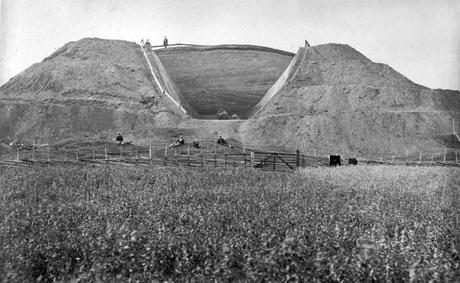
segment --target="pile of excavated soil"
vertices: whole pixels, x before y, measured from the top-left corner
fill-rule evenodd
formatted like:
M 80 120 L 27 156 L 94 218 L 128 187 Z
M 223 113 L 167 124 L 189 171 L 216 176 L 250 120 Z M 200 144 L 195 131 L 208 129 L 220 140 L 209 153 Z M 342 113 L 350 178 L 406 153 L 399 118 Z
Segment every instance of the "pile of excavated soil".
M 348 45 L 331 44 L 301 48 L 292 62 L 293 54 L 260 47 L 243 46 L 185 47 L 162 49 L 148 55 L 162 85 L 172 96 L 197 115 L 213 117 L 221 107 L 230 115 L 234 113 L 243 118 L 250 113 L 256 113 L 247 120 L 198 120 L 184 114 L 156 85 L 139 44 L 124 41 L 93 39 L 84 39 L 65 45 L 40 63 L 35 64 L 0 87 L 0 143 L 24 138 L 35 139 L 37 143 L 49 143 L 66 140 L 112 140 L 118 132 L 136 144 L 167 143 L 182 134 L 188 140 L 195 138 L 212 141 L 220 135 L 227 139 L 242 140 L 248 147 L 298 149 L 308 153 L 372 153 L 379 157 L 382 153 L 406 154 L 404 151 L 428 153 L 446 146 L 459 148 L 451 127 L 453 118 L 460 122 L 460 91 L 432 90 L 414 83 L 388 66 L 374 63 Z M 275 84 L 273 90 L 266 95 L 268 89 Z
M 444 146 L 438 138 L 439 133 L 451 131 L 452 118 L 460 118 L 460 92 L 453 91 L 432 90 L 416 84 L 386 65 L 374 63 L 348 45 L 328 44 L 306 48 L 303 58 L 299 58 L 298 69 L 292 70 L 290 78 L 265 106 L 242 127 L 242 135 L 247 142 L 254 142 L 260 146 L 268 144 L 300 149 L 307 152 L 319 151 L 326 152 L 372 152 L 379 155 L 383 152 L 403 153 L 406 149 L 410 151 L 430 150 Z
M 243 45 L 223 45 L 211 47 L 178 47 L 155 50 L 167 70 L 190 105 L 202 116 L 215 117 L 219 109 L 223 109 L 231 115 L 235 114 L 244 119 L 256 103 L 260 100 L 267 90 L 271 87 L 291 61 L 294 54 L 274 49 Z
M 92 136 L 98 134 L 129 131 L 150 129 L 160 127 L 174 127 L 185 117 L 170 100 L 160 93 L 153 80 L 140 47 L 136 43 L 114 40 L 104 40 L 91 38 L 69 43 L 59 49 L 40 63 L 33 65 L 13 78 L 0 88 L 0 132 L 3 140 L 10 140 L 14 137 L 41 137 L 46 140 L 51 140 L 79 136 Z

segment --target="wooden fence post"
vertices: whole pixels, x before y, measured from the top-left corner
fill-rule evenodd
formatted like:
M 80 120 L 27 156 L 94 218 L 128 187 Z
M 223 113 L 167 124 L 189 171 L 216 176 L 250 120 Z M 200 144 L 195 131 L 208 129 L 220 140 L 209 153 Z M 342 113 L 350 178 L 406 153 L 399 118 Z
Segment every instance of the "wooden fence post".
M 215 157 L 214 161 L 215 169 L 217 166 L 217 156 L 216 151 L 214 157 Z
M 35 144 L 33 139 L 32 150 L 32 162 L 35 162 Z
M 149 164 L 152 165 L 152 142 L 150 142 L 149 153 Z
M 135 165 L 138 166 L 138 150 L 136 149 Z
M 78 163 L 79 159 L 78 150 L 76 153 L 76 160 Z
M 458 164 L 457 151 L 455 151 L 455 164 Z
M 50 163 L 50 148 L 48 144 L 47 149 L 47 161 L 49 165 Z
M 122 161 L 123 155 L 123 147 L 124 146 L 120 145 L 120 163 Z
M 419 156 L 419 163 L 423 162 L 422 161 L 422 151 L 420 151 Z
M 444 164 L 446 164 L 446 161 L 447 149 L 445 145 L 444 150 Z
M 296 153 L 296 169 L 299 169 L 300 165 L 300 152 L 297 148 Z
M 19 161 L 19 149 L 17 149 L 16 152 L 16 163 L 20 162 Z
M 250 165 L 253 169 L 255 165 L 255 156 L 254 152 L 251 151 L 250 156 Z
M 190 153 L 190 145 L 189 147 L 190 143 L 188 141 L 187 146 L 187 154 L 189 157 Z
M 106 163 L 108 162 L 108 158 L 107 149 L 105 146 L 104 151 L 105 155 L 105 159 Z
M 276 161 L 276 154 L 277 153 L 273 152 L 273 171 L 277 170 L 276 169 L 275 165 Z
M 435 154 L 431 153 L 431 164 L 433 164 L 434 160 L 434 155 Z
M 394 160 L 394 152 L 392 155 L 392 163 L 396 162 Z
M 405 161 L 407 164 L 408 160 L 408 149 L 406 149 L 406 159 Z
M 166 143 L 165 148 L 164 157 L 163 161 L 163 165 L 166 166 L 167 166 L 167 158 L 168 146 Z
M 67 155 L 66 152 L 67 154 L 66 149 L 64 146 L 64 163 L 66 163 L 67 159 Z
M 321 157 L 321 153 L 317 152 L 317 151 L 315 148 L 314 164 L 316 168 L 318 165 L 318 159 L 320 155 Z M 304 167 L 306 166 L 304 160 L 304 155 L 302 155 L 302 162 L 301 166 Z
M 243 158 L 244 160 L 243 161 L 245 169 L 247 167 L 246 158 L 246 153 L 244 150 L 243 154 Z

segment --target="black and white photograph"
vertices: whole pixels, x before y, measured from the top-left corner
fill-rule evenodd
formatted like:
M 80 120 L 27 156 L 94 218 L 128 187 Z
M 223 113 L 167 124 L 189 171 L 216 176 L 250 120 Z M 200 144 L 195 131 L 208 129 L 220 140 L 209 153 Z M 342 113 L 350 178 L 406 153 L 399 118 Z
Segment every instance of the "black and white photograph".
M 460 0 L 11 0 L 0 0 L 0 282 L 460 282 Z

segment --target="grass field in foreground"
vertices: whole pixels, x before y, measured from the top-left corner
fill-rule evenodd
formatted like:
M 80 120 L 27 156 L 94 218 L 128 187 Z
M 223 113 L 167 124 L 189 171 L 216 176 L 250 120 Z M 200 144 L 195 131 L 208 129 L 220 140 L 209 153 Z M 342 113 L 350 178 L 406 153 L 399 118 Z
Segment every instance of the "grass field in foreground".
M 295 173 L 279 173 L 245 170 L 190 170 L 183 168 L 135 168 L 119 167 L 40 169 L 0 169 L 0 281 L 11 282 L 39 280 L 120 281 L 208 281 L 240 280 L 245 281 L 363 281 L 367 280 L 392 281 L 457 281 L 460 277 L 460 169 L 409 167 L 357 166 L 353 167 L 308 169 Z

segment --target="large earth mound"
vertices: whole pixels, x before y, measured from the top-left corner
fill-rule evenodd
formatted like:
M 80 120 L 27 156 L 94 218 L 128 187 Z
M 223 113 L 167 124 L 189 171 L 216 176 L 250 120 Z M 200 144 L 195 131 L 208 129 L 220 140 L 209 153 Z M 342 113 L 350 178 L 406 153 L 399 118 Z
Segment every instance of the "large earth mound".
M 432 90 L 414 83 L 386 65 L 374 63 L 348 45 L 327 44 L 305 48 L 301 48 L 287 71 L 276 84 L 278 87 L 276 93 L 270 93 L 254 109 L 254 116 L 243 126 L 242 135 L 248 142 L 256 142 L 258 146 L 270 145 L 301 149 L 305 151 L 342 152 L 372 152 L 380 156 L 382 153 L 425 150 L 439 148 L 443 143 L 439 137 L 441 133 L 452 133 L 452 118 L 460 119 L 460 92 L 454 91 Z
M 202 117 L 215 117 L 220 108 L 224 110 L 230 115 L 236 114 L 241 118 L 247 118 L 249 112 L 275 82 L 291 61 L 294 54 L 279 50 L 257 46 L 243 45 L 220 45 L 218 46 L 189 46 L 161 49 L 155 50 L 167 70 L 187 100 Z
M 49 140 L 67 138 L 78 136 L 90 136 L 106 132 L 111 135 L 115 132 L 133 130 L 143 131 L 160 127 L 173 127 L 188 116 L 178 110 L 171 100 L 160 92 L 151 75 L 141 48 L 138 44 L 124 41 L 89 38 L 66 44 L 40 63 L 33 65 L 0 87 L 0 131 L 2 140 L 9 140 L 19 137 L 39 137 Z
M 138 144 L 156 141 L 163 143 L 181 134 L 188 140 L 195 138 L 213 141 L 218 135 L 242 141 L 249 147 L 299 149 L 305 152 L 373 152 L 379 156 L 384 153 L 428 152 L 444 147 L 458 147 L 459 138 L 452 134 L 452 119 L 460 120 L 460 91 L 432 90 L 414 83 L 386 65 L 374 63 L 348 45 L 330 44 L 302 48 L 295 54 L 262 47 L 234 45 L 209 47 L 203 46 L 189 46 L 156 50 L 130 42 L 115 40 L 105 40 L 90 38 L 67 44 L 39 63 L 35 64 L 0 87 L 0 142 L 8 142 L 14 139 L 32 138 L 39 142 L 50 142 L 68 140 L 112 139 L 117 132 Z M 216 113 L 221 110 L 249 120 L 216 120 Z

